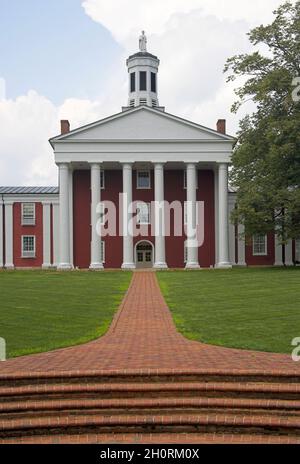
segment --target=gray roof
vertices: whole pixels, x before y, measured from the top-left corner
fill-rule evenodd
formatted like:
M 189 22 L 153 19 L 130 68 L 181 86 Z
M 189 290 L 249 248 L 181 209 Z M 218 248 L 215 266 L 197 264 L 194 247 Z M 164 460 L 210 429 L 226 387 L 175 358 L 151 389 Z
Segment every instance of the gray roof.
M 59 192 L 59 188 L 57 187 L 50 187 L 52 186 L 44 187 L 28 187 L 24 186 L 22 187 L 18 186 L 20 187 L 0 187 L 0 194 L 58 194 Z

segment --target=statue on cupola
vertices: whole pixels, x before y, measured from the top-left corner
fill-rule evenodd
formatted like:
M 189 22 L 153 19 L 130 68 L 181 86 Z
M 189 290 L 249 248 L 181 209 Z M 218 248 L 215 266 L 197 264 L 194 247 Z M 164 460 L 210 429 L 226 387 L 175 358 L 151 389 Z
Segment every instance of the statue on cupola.
M 147 52 L 147 38 L 145 34 L 145 31 L 142 31 L 142 33 L 139 38 L 139 48 L 141 52 Z

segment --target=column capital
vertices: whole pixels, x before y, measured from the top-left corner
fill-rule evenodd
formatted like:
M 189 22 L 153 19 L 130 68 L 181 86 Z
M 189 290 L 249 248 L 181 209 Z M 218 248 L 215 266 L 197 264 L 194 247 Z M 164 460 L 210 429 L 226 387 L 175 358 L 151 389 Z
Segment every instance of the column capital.
M 56 163 L 60 170 L 69 170 L 71 165 L 70 164 L 69 162 L 65 162 L 59 163 L 61 162 L 57 163 Z
M 98 169 L 100 170 L 102 166 L 102 162 L 89 162 L 89 164 L 92 170 L 93 169 L 98 170 Z
M 185 162 L 186 168 L 187 169 L 194 169 L 192 170 L 196 169 L 198 163 L 196 162 Z
M 218 163 L 218 166 L 219 170 L 228 170 L 229 163 L 220 162 L 222 163 Z
M 122 163 L 122 168 L 125 169 L 131 170 L 133 165 L 133 162 L 122 162 L 121 165 Z

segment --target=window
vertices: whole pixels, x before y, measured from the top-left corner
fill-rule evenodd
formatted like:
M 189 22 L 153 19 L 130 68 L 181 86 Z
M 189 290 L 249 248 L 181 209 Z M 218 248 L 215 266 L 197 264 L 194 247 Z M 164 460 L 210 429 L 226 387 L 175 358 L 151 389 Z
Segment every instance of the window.
M 139 101 L 140 105 L 146 105 L 147 103 L 147 99 L 143 98 L 142 97 Z
M 100 187 L 101 189 L 105 189 L 105 177 L 104 172 L 102 169 L 100 172 Z
M 34 258 L 35 256 L 35 236 L 22 236 L 22 258 Z
M 140 189 L 149 189 L 150 187 L 150 171 L 137 171 L 137 188 Z
M 130 105 L 128 106 L 133 107 L 134 107 L 135 103 L 135 100 L 133 99 L 130 100 Z
M 101 260 L 104 264 L 105 262 L 105 242 L 103 241 L 101 241 Z
M 144 225 L 149 224 L 150 222 L 150 203 L 140 202 L 138 203 L 137 204 L 137 224 Z
M 146 79 L 146 71 L 140 71 L 140 91 L 145 91 L 147 90 Z
M 22 206 L 22 225 L 35 225 L 35 204 L 33 203 L 23 203 Z
M 135 72 L 132 72 L 130 75 L 130 92 L 135 92 L 136 89 L 135 84 Z
M 267 255 L 267 235 L 257 234 L 255 235 L 254 235 L 252 240 L 253 244 L 253 255 L 256 256 L 263 255 Z
M 156 73 L 151 72 L 151 92 L 157 93 L 156 92 Z
M 157 105 L 157 101 L 153 99 L 152 100 L 152 107 L 156 107 Z

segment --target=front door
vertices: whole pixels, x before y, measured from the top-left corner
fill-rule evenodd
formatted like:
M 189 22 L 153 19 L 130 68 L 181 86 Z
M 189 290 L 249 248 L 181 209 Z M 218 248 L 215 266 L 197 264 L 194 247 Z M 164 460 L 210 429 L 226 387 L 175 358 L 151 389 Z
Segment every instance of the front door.
M 137 245 L 136 250 L 136 264 L 137 268 L 151 268 L 153 265 L 152 248 L 151 244 L 150 244 L 146 242 L 142 242 Z

